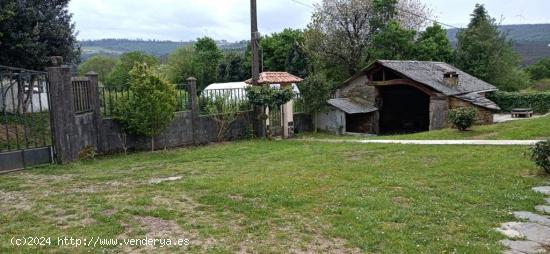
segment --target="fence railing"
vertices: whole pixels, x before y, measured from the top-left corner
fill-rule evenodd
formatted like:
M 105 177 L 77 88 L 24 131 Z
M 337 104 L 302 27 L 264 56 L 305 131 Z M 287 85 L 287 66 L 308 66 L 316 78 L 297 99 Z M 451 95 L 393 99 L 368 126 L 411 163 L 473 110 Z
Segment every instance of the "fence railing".
M 219 111 L 227 110 L 240 112 L 249 111 L 253 109 L 249 102 L 247 97 L 246 90 L 241 88 L 235 88 L 233 89 L 215 89 L 205 90 L 200 93 L 198 97 L 199 111 L 201 115 L 208 115 L 210 114 L 223 113 Z M 213 107 L 215 110 L 215 112 L 211 112 Z
M 81 114 L 91 112 L 93 111 L 93 107 L 91 101 L 91 91 L 90 80 L 86 77 L 72 77 L 72 87 L 74 96 L 74 100 L 75 110 L 77 114 Z
M 0 66 L 0 152 L 12 151 L 45 147 L 51 145 L 51 133 L 49 111 L 49 103 L 47 73 L 3 66 Z
M 235 110 L 241 112 L 252 110 L 252 106 L 248 100 L 246 90 L 242 88 L 234 88 L 230 89 L 211 89 L 202 91 L 197 96 L 198 108 L 199 114 L 204 115 L 214 114 L 226 109 Z M 106 117 L 112 117 L 116 111 L 117 103 L 123 98 L 129 99 L 132 95 L 129 91 L 127 86 L 109 87 L 100 87 L 100 103 L 102 115 Z M 175 112 L 186 112 L 191 111 L 188 84 L 178 84 L 176 88 L 177 107 Z M 301 113 L 305 112 L 304 98 L 298 94 L 295 99 L 294 108 L 294 113 Z M 216 112 L 212 112 L 213 108 Z

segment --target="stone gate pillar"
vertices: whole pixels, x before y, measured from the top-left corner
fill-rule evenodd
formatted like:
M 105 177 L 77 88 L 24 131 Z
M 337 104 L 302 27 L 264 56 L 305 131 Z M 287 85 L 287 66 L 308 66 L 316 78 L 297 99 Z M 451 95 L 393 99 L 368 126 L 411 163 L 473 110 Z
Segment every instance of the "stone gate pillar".
M 47 68 L 49 85 L 49 95 L 50 113 L 52 129 L 53 148 L 56 162 L 62 164 L 70 163 L 78 159 L 78 150 L 73 141 L 76 134 L 76 130 L 74 97 L 72 89 L 71 70 L 68 66 L 55 66 Z

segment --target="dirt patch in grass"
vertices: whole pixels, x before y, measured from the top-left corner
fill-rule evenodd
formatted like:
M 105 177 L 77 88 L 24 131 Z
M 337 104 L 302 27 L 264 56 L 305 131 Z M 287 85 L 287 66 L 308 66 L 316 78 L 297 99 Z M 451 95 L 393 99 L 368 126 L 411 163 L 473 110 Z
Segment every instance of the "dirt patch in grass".
M 357 150 L 355 151 L 351 151 L 345 152 L 343 153 L 343 157 L 351 161 L 358 161 L 363 160 L 367 158 L 372 157 L 373 153 L 369 151 L 361 150 Z
M 30 201 L 28 199 L 24 192 L 13 191 L 11 192 L 7 192 L 0 190 L 0 204 L 2 204 L 2 209 L 0 209 L 1 211 L 6 212 L 11 210 L 19 212 L 24 211 L 28 211 L 32 209 L 33 203 Z
M 410 199 L 403 197 L 399 196 L 397 197 L 393 197 L 392 199 L 392 203 L 400 207 L 406 208 L 410 208 L 412 205 L 412 203 Z

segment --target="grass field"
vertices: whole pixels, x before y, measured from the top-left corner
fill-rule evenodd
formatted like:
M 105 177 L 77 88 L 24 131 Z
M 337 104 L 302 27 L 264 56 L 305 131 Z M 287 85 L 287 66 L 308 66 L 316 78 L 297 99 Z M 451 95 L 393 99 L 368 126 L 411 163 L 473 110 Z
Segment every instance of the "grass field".
M 57 245 L 57 237 L 89 238 L 94 237 L 123 239 L 151 237 L 174 238 L 188 238 L 191 244 L 186 247 L 165 247 L 154 251 L 164 253 L 184 250 L 193 253 L 225 253 L 236 252 L 273 253 L 305 252 L 318 253 L 500 253 L 503 249 L 497 242 L 504 237 L 492 229 L 513 219 L 511 212 L 521 210 L 533 211 L 534 206 L 543 202 L 543 196 L 532 192 L 531 188 L 546 180 L 524 154 L 527 149 L 523 147 L 489 147 L 335 144 L 298 141 L 249 141 L 196 148 L 108 157 L 66 166 L 49 166 L 0 176 L 0 253 L 56 252 L 95 253 L 111 253 L 152 250 L 141 247 L 121 246 L 99 247 L 39 246 L 16 247 L 9 244 L 12 237 L 52 237 L 52 245 Z
M 331 134 L 317 133 L 308 133 L 300 136 L 303 138 L 338 139 L 387 139 L 410 140 L 461 140 L 465 139 L 470 140 L 540 140 L 550 138 L 550 114 L 549 115 L 539 118 L 509 122 L 491 125 L 475 126 L 466 132 L 461 132 L 455 129 L 447 129 L 413 134 L 380 136 L 336 136 Z

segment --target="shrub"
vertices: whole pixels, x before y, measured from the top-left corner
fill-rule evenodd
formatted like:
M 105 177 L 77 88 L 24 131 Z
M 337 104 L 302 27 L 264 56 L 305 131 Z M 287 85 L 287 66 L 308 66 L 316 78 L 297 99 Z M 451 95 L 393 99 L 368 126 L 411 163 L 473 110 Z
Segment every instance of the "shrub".
M 496 92 L 488 95 L 488 98 L 495 102 L 498 105 L 505 111 L 510 111 L 515 108 L 532 108 L 537 113 L 544 114 L 550 112 L 550 92 Z
M 475 121 L 476 117 L 476 113 L 477 113 L 475 109 L 471 108 L 461 107 L 463 108 L 452 109 L 449 114 L 449 119 L 450 123 L 460 131 L 464 131 L 471 127 Z
M 550 174 L 550 139 L 546 141 L 539 142 L 533 147 L 531 149 L 531 157 L 535 164 L 543 169 L 549 174 Z
M 175 87 L 161 78 L 145 64 L 136 64 L 130 73 L 129 93 L 132 96 L 117 101 L 115 118 L 123 123 L 124 129 L 131 134 L 147 136 L 148 137 L 154 137 L 158 135 L 166 128 L 173 118 L 177 104 Z M 152 139 L 151 145 L 154 150 L 154 139 Z
M 230 129 L 232 124 L 237 120 L 240 114 L 240 104 L 236 102 L 230 102 L 228 96 L 219 96 L 209 99 L 204 109 L 209 116 L 216 124 L 217 129 L 217 133 L 216 137 L 218 142 L 223 142 L 225 139 L 227 133 Z

